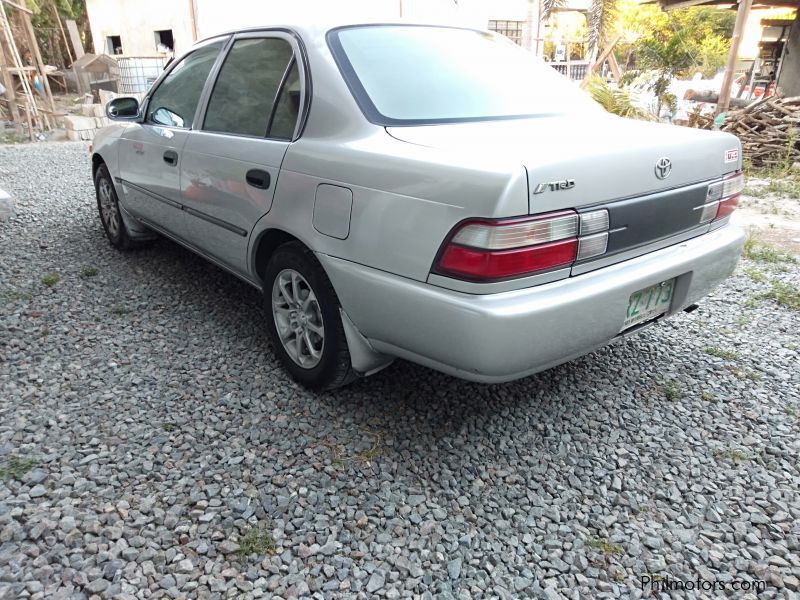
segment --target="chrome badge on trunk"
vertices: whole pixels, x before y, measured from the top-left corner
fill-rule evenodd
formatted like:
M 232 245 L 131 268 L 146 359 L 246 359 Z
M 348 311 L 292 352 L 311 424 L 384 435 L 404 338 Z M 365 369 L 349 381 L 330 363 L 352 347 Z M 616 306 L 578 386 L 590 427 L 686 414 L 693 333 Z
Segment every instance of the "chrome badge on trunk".
M 540 194 L 549 189 L 551 191 L 558 191 L 571 189 L 575 187 L 575 179 L 566 179 L 562 180 L 538 184 L 534 189 L 533 194 Z

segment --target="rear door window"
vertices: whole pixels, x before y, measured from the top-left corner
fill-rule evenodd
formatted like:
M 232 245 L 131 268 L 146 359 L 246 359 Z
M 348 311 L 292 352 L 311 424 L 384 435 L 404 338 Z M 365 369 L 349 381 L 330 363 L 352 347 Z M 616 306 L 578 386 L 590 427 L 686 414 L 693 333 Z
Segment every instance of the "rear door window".
M 275 120 L 275 128 L 280 137 L 290 138 L 294 128 L 294 123 L 289 127 L 291 100 L 285 101 L 278 96 L 280 91 L 291 87 L 290 78 L 293 69 L 297 80 L 292 48 L 289 42 L 281 38 L 237 39 L 226 57 L 210 97 L 203 127 L 206 131 L 257 137 L 268 137 L 271 120 Z M 296 86 L 299 96 L 299 81 Z M 273 117 L 273 105 L 276 109 Z

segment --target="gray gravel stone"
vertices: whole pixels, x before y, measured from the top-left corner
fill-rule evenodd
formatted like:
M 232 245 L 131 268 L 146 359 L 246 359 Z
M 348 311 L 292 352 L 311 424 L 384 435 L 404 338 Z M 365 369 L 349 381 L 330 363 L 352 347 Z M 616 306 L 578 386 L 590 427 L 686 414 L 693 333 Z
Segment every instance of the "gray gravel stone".
M 278 365 L 266 340 L 262 299 L 257 291 L 166 239 L 130 253 L 118 253 L 105 241 L 97 215 L 85 143 L 0 146 L 0 185 L 16 198 L 15 214 L 0 229 L 0 469 L 12 459 L 33 462 L 21 479 L 0 479 L 0 598 L 252 598 L 293 597 L 550 598 L 642 598 L 637 581 L 647 571 L 692 580 L 764 579 L 771 586 L 760 598 L 789 598 L 797 594 L 800 545 L 800 396 L 799 315 L 763 297 L 773 280 L 800 285 L 797 264 L 746 263 L 692 314 L 680 314 L 626 340 L 535 376 L 506 385 L 474 385 L 400 361 L 379 374 L 332 393 L 314 395 L 296 386 Z M 246 558 L 238 555 L 245 536 L 259 549 Z M 51 288 L 40 281 L 49 272 L 61 277 Z
M 366 591 L 369 593 L 375 593 L 384 586 L 385 582 L 385 578 L 384 574 L 379 570 L 375 570 L 372 574 L 369 579 L 366 586 Z

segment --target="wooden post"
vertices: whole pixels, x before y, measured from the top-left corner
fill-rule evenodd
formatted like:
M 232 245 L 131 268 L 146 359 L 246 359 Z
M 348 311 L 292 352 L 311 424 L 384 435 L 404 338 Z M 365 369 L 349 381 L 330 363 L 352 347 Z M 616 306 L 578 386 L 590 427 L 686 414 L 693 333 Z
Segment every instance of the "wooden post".
M 10 118 L 14 123 L 16 132 L 18 136 L 22 136 L 23 131 L 21 117 L 17 106 L 16 95 L 14 91 L 14 85 L 13 78 L 9 69 L 9 63 L 6 62 L 6 57 L 3 43 L 4 37 L 2 29 L 0 29 L 0 70 L 3 77 L 3 85 L 5 88 L 5 97 L 9 107 Z
M 571 80 L 571 57 L 570 46 L 569 41 L 565 42 L 566 73 L 567 79 Z
M 731 44 L 720 92 L 719 102 L 717 106 L 716 115 L 725 112 L 729 109 L 731 91 L 740 44 L 743 33 L 753 0 L 739 0 L 735 24 L 731 40 Z
M 50 6 L 56 20 L 58 24 L 63 41 L 65 47 L 68 55 L 70 64 L 65 66 L 67 69 L 74 61 L 67 37 L 64 29 L 62 21 L 57 9 L 53 0 L 50 0 Z
M 197 26 L 196 19 L 195 0 L 188 0 L 189 5 L 191 28 L 193 38 L 192 42 L 197 41 Z M 173 46 L 177 46 L 177 45 L 173 39 Z M 173 52 L 175 55 L 175 47 L 173 47 Z
M 44 64 L 35 34 L 30 15 L 26 12 L 22 12 L 21 17 L 30 42 L 30 47 L 42 81 L 42 85 L 46 95 L 46 99 L 50 109 L 54 114 L 55 110 L 55 104 L 46 73 Z M 24 6 L 26 0 L 19 0 Z

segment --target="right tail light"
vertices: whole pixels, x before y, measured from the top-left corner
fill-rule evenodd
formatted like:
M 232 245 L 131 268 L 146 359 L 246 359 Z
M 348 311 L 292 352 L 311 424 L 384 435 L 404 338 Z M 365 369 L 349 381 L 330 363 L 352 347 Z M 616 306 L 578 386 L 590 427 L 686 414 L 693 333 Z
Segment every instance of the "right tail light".
M 701 214 L 700 223 L 706 223 L 714 221 L 718 221 L 727 217 L 738 207 L 740 195 L 744 188 L 744 176 L 740 171 L 734 174 L 709 185 L 707 193 L 707 199 Z

